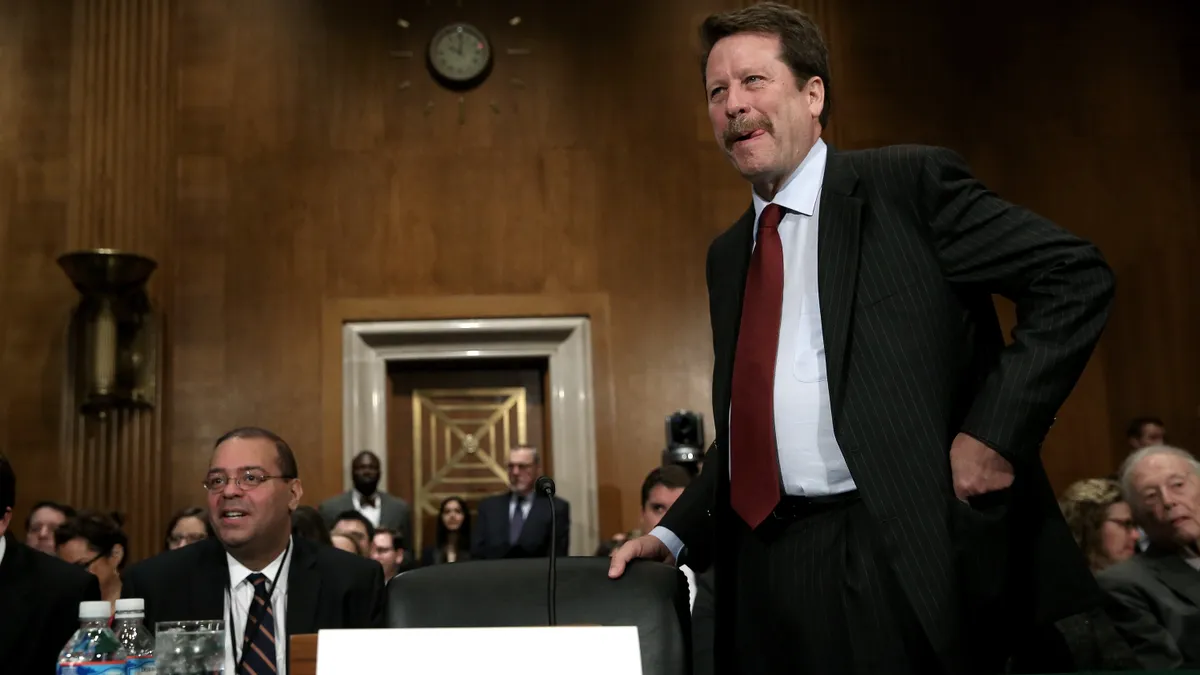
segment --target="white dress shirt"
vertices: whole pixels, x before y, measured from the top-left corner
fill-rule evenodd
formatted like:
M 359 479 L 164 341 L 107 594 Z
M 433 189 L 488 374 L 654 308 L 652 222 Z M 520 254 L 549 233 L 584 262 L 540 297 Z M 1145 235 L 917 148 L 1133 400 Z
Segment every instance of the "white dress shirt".
M 855 489 L 855 484 L 834 434 L 818 290 L 818 247 L 819 201 L 827 159 L 827 146 L 819 138 L 806 157 L 770 202 L 752 193 L 756 222 L 753 233 L 757 239 L 758 219 L 769 203 L 776 203 L 786 210 L 778 229 L 783 249 L 784 276 L 783 302 L 776 360 L 773 395 L 775 435 L 782 481 L 786 495 L 811 496 L 843 493 Z M 668 545 L 677 559 L 683 544 L 670 530 L 659 527 L 650 532 Z M 730 442 L 730 457 L 739 450 Z
M 374 497 L 374 504 L 370 506 L 363 506 L 362 500 L 363 496 L 356 489 L 352 493 L 352 502 L 355 509 L 372 523 L 373 527 L 378 528 L 380 524 L 381 514 L 381 498 L 377 491 Z
M 227 559 L 232 589 L 233 610 L 232 615 L 233 626 L 227 626 L 225 673 L 236 673 L 233 646 L 233 640 L 237 639 L 239 655 L 243 644 L 247 619 L 254 595 L 254 586 L 247 578 L 255 571 L 247 568 L 227 553 Z M 261 571 L 270 583 L 278 577 L 277 585 L 272 596 L 272 606 L 275 626 L 277 675 L 286 675 L 286 627 L 288 582 L 292 542 L 289 537 L 289 547 Z M 230 618 L 229 603 L 230 596 L 225 597 L 225 616 L 227 622 Z M 285 554 L 289 559 L 284 566 Z
M 0 535 L 0 563 L 2 563 L 5 554 L 6 548 L 6 537 Z
M 514 492 L 510 498 L 509 509 L 509 522 L 511 522 L 515 513 L 516 506 L 519 499 L 522 511 L 522 522 L 527 521 L 533 502 L 533 493 L 523 496 L 521 496 Z
M 696 598 L 697 590 L 695 572 L 686 565 L 679 566 L 680 571 L 684 574 L 688 584 L 689 590 L 689 612 L 694 611 L 694 603 Z

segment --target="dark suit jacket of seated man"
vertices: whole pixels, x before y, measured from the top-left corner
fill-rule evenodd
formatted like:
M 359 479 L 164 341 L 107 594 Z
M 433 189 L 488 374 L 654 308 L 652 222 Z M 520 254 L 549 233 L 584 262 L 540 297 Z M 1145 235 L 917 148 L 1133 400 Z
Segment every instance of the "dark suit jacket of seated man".
M 78 566 L 70 564 L 20 543 L 10 530 L 16 496 L 17 481 L 14 469 L 4 454 L 0 452 L 0 673 L 47 673 L 55 670 L 58 655 L 79 625 L 78 616 L 80 602 L 102 599 L 97 577 Z
M 479 504 L 472 530 L 471 555 L 473 559 L 548 557 L 551 549 L 551 515 L 550 504 L 544 496 L 535 494 L 533 488 L 542 467 L 537 449 L 530 446 L 520 446 L 510 449 L 508 467 L 511 491 L 483 499 Z M 567 556 L 569 545 L 569 505 L 567 501 L 554 496 L 554 518 L 556 530 L 555 548 L 558 555 Z
M 151 558 L 129 569 L 123 577 L 123 597 L 144 599 L 146 625 L 153 630 L 159 621 L 220 620 L 226 621 L 225 672 L 287 673 L 288 638 L 326 628 L 382 627 L 385 613 L 383 569 L 377 562 L 291 536 L 292 516 L 304 494 L 293 451 L 276 433 L 255 426 L 230 430 L 216 441 L 204 482 L 215 537 Z
M 383 627 L 386 601 L 381 566 L 375 561 L 294 537 L 289 555 L 284 636 L 308 634 L 327 628 Z M 225 550 L 218 539 L 210 538 L 174 551 L 168 551 L 131 567 L 123 577 L 122 597 L 143 598 L 145 602 L 145 625 L 152 630 L 157 622 L 190 620 L 227 619 L 226 590 L 229 583 L 230 564 Z
M 54 671 L 58 655 L 79 625 L 79 602 L 101 600 L 98 578 L 83 569 L 26 546 L 9 534 L 0 538 L 3 551 L 0 555 L 0 656 L 0 672 L 23 673 L 48 673 Z
M 1096 578 L 1111 599 L 1106 608 L 1144 668 L 1154 671 L 1200 668 L 1200 465 L 1192 454 L 1178 448 L 1160 445 L 1142 448 L 1127 458 L 1120 472 L 1120 480 L 1136 521 L 1142 526 L 1150 543 L 1145 552 L 1102 571 Z

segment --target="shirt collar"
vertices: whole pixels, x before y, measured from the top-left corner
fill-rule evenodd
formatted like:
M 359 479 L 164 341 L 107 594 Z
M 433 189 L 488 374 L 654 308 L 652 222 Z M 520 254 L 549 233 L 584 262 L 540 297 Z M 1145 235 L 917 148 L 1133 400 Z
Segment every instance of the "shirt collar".
M 231 588 L 237 588 L 247 577 L 256 572 L 246 567 L 227 552 L 227 559 L 231 584 Z M 279 572 L 285 555 L 290 555 L 288 551 L 294 551 L 294 542 L 290 536 L 287 548 L 260 572 L 273 582 L 278 577 L 282 580 L 283 576 Z
M 356 490 L 353 490 L 353 502 L 355 507 L 358 508 L 362 506 L 365 496 Z M 376 507 L 380 506 L 380 500 L 379 493 L 377 490 L 372 496 L 372 505 Z
M 827 146 L 819 137 L 803 161 L 786 180 L 772 201 L 768 202 L 752 191 L 753 206 L 755 210 L 756 224 L 755 231 L 757 231 L 757 222 L 762 212 L 768 204 L 775 203 L 790 211 L 811 217 L 816 211 L 817 201 L 822 184 L 827 155 Z
M 3 536 L 0 536 L 0 561 L 1 563 L 6 552 L 7 541 L 7 537 Z

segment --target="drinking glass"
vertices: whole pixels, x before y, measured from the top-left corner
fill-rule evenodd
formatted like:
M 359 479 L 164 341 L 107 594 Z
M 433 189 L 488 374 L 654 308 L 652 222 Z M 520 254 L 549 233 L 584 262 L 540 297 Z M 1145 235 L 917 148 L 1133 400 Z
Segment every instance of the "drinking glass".
M 160 675 L 223 675 L 225 659 L 225 623 L 221 620 L 189 621 L 161 622 L 156 623 L 155 658 L 156 672 Z

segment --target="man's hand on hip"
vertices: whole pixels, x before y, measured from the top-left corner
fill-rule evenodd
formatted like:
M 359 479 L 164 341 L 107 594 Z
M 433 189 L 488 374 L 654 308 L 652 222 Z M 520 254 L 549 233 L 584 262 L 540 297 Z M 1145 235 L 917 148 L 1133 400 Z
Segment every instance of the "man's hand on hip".
M 610 578 L 619 578 L 623 573 L 627 564 L 636 558 L 652 560 L 669 564 L 674 564 L 675 560 L 667 546 L 657 537 L 650 535 L 644 535 L 625 543 L 611 553 L 609 574 Z
M 961 500 L 1007 488 L 1013 483 L 1014 477 L 1013 467 L 1008 461 L 994 450 L 968 434 L 959 433 L 954 440 L 950 452 L 950 459 L 955 497 Z

